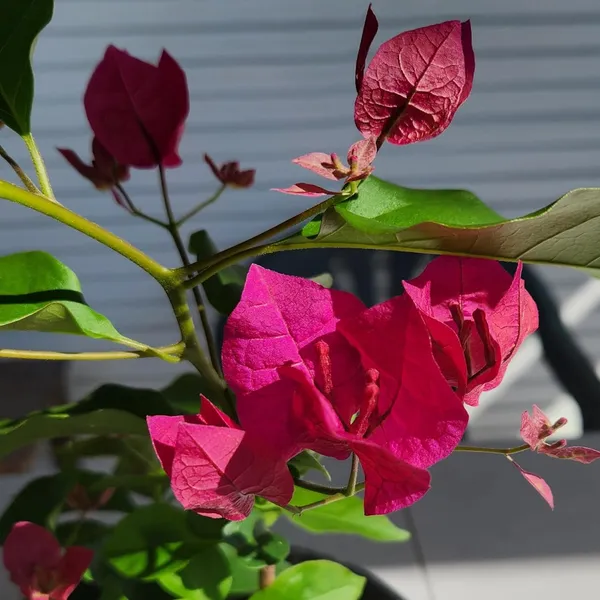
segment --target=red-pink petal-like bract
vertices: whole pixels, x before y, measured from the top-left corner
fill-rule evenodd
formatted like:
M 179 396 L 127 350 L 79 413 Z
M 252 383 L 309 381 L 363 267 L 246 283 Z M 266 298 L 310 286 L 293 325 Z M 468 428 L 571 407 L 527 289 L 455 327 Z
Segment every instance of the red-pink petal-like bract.
M 347 160 L 350 166 L 350 173 L 348 174 L 347 181 L 355 181 L 364 179 L 373 172 L 372 162 L 376 159 L 377 151 L 376 139 L 371 137 L 359 141 L 351 145 L 348 151 Z
M 567 419 L 563 417 L 552 423 L 545 414 L 537 405 L 533 405 L 532 416 L 525 410 L 522 415 L 520 433 L 522 438 L 530 447 L 534 451 L 554 458 L 572 460 L 585 464 L 590 464 L 600 458 L 600 451 L 588 447 L 578 446 L 568 446 L 566 440 L 560 440 L 556 442 L 547 442 L 546 439 L 567 423 Z
M 358 52 L 357 54 L 355 70 L 355 82 L 357 94 L 361 92 L 360 91 L 362 84 L 367 56 L 372 43 L 377 33 L 379 25 L 376 17 L 372 9 L 372 5 L 369 3 L 366 16 Z
M 273 188 L 272 191 L 276 191 L 287 194 L 294 195 L 300 195 L 308 197 L 319 197 L 327 195 L 335 195 L 341 193 L 337 191 L 329 190 L 317 185 L 300 182 L 302 183 L 297 183 L 287 188 Z
M 526 337 L 538 328 L 537 307 L 527 291 L 521 278 L 521 264 L 512 277 L 498 262 L 481 259 L 442 256 L 431 261 L 422 274 L 412 280 L 404 282 L 404 289 L 424 316 L 434 343 L 436 357 L 449 383 L 454 386 L 467 404 L 477 406 L 481 392 L 496 388 L 502 380 L 508 364 Z
M 151 168 L 160 165 L 167 167 L 178 167 L 181 163 L 178 148 L 189 109 L 189 97 L 186 76 L 177 62 L 164 50 L 157 65 L 147 63 L 111 45 L 107 49 L 103 58 L 93 72 L 84 95 L 84 106 L 90 126 L 101 144 L 119 164 L 140 168 Z
M 255 177 L 256 170 L 252 169 L 244 170 L 240 170 L 238 161 L 232 161 L 224 163 L 219 167 L 208 154 L 204 154 L 204 159 L 207 164 L 217 179 L 224 185 L 235 188 L 247 188 L 253 186 Z
M 91 165 L 83 162 L 79 156 L 72 150 L 63 148 L 56 148 L 59 152 L 80 175 L 87 179 L 99 190 L 111 190 L 116 201 L 125 208 L 127 208 L 115 186 L 130 179 L 129 167 L 119 164 L 100 143 L 96 137 L 92 142 L 92 160 Z
M 225 377 L 236 394 L 238 414 L 245 430 L 270 443 L 272 453 L 290 458 L 306 448 L 341 460 L 354 451 L 362 463 L 366 478 L 365 514 L 382 514 L 410 505 L 429 490 L 429 475 L 425 469 L 448 455 L 458 444 L 466 428 L 468 417 L 461 400 L 448 385 L 433 356 L 429 332 L 407 295 L 368 310 L 351 294 L 325 288 L 311 281 L 281 274 L 253 265 L 250 269 L 241 299 L 226 324 L 222 355 Z
M 526 480 L 540 495 L 547 502 L 551 509 L 554 509 L 554 498 L 550 487 L 543 478 L 522 468 L 519 464 L 512 460 L 512 464 L 516 467 Z
M 349 170 L 340 164 L 336 165 L 334 161 L 335 155 L 328 154 L 321 152 L 313 152 L 293 159 L 292 162 L 323 177 L 336 181 L 346 177 Z
M 460 105 L 467 99 L 472 87 L 475 63 L 471 40 L 470 22 L 449 21 L 402 33 L 382 44 L 366 69 L 355 104 L 355 124 L 364 137 L 375 136 L 379 146 L 386 140 L 393 144 L 403 145 L 433 138 L 440 134 L 448 127 Z
M 199 415 L 171 416 L 151 416 L 147 418 L 149 432 L 156 453 L 165 471 L 170 478 L 173 492 L 184 508 L 211 518 L 226 518 L 230 520 L 241 520 L 247 517 L 252 510 L 255 496 L 259 495 L 277 504 L 288 504 L 293 493 L 293 481 L 284 459 L 264 450 L 261 440 L 251 437 L 206 398 L 201 396 L 201 409 Z
M 3 553 L 4 564 L 12 580 L 20 589 L 22 594 L 29 600 L 44 598 L 51 600 L 67 600 L 80 581 L 85 571 L 89 566 L 93 557 L 93 551 L 82 547 L 68 547 L 63 555 L 59 543 L 49 531 L 39 525 L 28 522 L 16 522 L 4 542 Z

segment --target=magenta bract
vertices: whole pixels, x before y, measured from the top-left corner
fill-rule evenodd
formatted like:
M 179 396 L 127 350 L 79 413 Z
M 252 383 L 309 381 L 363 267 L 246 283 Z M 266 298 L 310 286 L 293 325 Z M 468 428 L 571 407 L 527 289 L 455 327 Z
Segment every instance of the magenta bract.
M 318 152 L 311 153 L 295 158 L 292 162 L 325 178 L 336 181 L 345 180 L 344 184 L 349 182 L 362 180 L 369 176 L 374 170 L 372 164 L 377 154 L 377 147 L 375 138 L 367 138 L 352 144 L 348 151 L 347 156 L 348 165 L 344 165 L 336 153 L 329 154 Z M 326 189 L 320 186 L 308 183 L 298 183 L 287 188 L 276 188 L 272 190 L 288 194 L 316 197 L 344 193 Z
M 375 136 L 380 144 L 387 139 L 390 143 L 402 145 L 430 139 L 440 134 L 448 127 L 460 105 L 467 99 L 472 87 L 475 63 L 471 40 L 470 22 L 450 21 L 402 33 L 381 45 L 366 70 L 363 77 L 360 72 L 360 64 L 367 52 L 364 47 L 374 34 L 368 18 L 357 62 L 357 80 L 360 86 L 355 104 L 355 124 L 364 137 Z
M 253 186 L 256 171 L 254 169 L 244 170 L 240 170 L 238 161 L 232 161 L 224 163 L 219 167 L 208 154 L 204 154 L 204 159 L 207 164 L 216 178 L 224 185 L 235 188 L 247 188 Z
M 241 299 L 226 325 L 223 349 L 223 364 L 226 377 L 236 394 L 238 411 L 244 429 L 270 441 L 274 453 L 290 458 L 305 448 L 340 459 L 355 451 L 362 464 L 366 478 L 365 513 L 379 514 L 407 506 L 427 492 L 430 477 L 425 469 L 448 455 L 460 441 L 469 420 L 461 401 L 448 385 L 434 359 L 428 329 L 407 295 L 367 310 L 356 297 L 344 292 L 326 289 L 311 281 L 280 274 L 252 265 Z
M 178 167 L 181 163 L 178 147 L 189 110 L 189 96 L 185 74 L 177 62 L 164 50 L 156 66 L 138 59 L 111 45 L 107 49 L 103 58 L 92 74 L 84 96 L 84 104 L 89 124 L 99 141 L 120 164 L 140 168 L 152 168 L 160 164 L 165 167 Z
M 521 264 L 513 277 L 497 262 L 480 259 L 469 259 L 447 256 L 434 259 L 420 276 L 404 283 L 405 290 L 424 317 L 433 340 L 436 358 L 448 381 L 467 404 L 477 406 L 481 392 L 499 386 L 509 362 L 527 335 L 535 331 L 538 325 L 537 307 L 527 291 L 521 278 Z
M 61 148 L 56 148 L 77 172 L 88 180 L 99 190 L 111 190 L 116 201 L 121 205 L 126 207 L 119 193 L 115 188 L 117 184 L 129 180 L 130 176 L 129 167 L 119 164 L 100 143 L 96 137 L 92 142 L 92 160 L 91 164 L 85 164 L 73 150 Z
M 12 528 L 4 543 L 3 552 L 4 564 L 12 580 L 20 589 L 24 597 L 28 600 L 46 599 L 51 600 L 67 600 L 80 581 L 93 558 L 93 551 L 82 547 L 69 547 L 62 553 L 59 543 L 49 531 L 39 525 L 28 522 L 18 522 Z
M 198 415 L 180 416 L 152 416 L 147 418 L 150 435 L 157 455 L 165 471 L 169 475 L 174 495 L 184 507 L 206 517 L 242 520 L 250 514 L 256 494 L 282 506 L 290 502 L 293 492 L 293 481 L 284 459 L 265 450 L 260 440 L 254 439 L 205 398 L 201 396 L 201 410 Z
M 591 448 L 580 446 L 568 446 L 565 439 L 547 443 L 546 439 L 567 423 L 567 419 L 562 417 L 553 424 L 537 405 L 533 405 L 532 416 L 526 410 L 522 415 L 521 427 L 520 431 L 522 439 L 530 446 L 533 451 L 555 458 L 573 460 L 585 464 L 589 464 L 600 458 L 600 451 Z

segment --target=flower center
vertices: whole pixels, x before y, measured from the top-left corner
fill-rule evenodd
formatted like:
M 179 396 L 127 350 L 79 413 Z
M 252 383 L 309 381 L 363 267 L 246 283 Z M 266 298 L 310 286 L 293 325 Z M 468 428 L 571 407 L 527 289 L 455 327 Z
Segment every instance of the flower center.
M 462 308 L 459 304 L 451 304 L 449 308 L 457 331 L 466 362 L 468 379 L 473 380 L 495 364 L 495 355 L 484 310 L 476 309 L 472 315 L 472 319 L 466 320 Z
M 378 402 L 380 390 L 379 385 L 379 372 L 375 369 L 369 369 L 366 374 L 366 383 L 361 404 L 358 411 L 354 416 L 349 428 L 350 432 L 360 437 L 364 437 L 374 429 L 379 423 L 380 419 L 373 419 Z
M 53 570 L 40 567 L 36 567 L 33 574 L 32 581 L 32 587 L 34 590 L 43 594 L 50 594 L 57 587 L 58 581 L 57 573 Z

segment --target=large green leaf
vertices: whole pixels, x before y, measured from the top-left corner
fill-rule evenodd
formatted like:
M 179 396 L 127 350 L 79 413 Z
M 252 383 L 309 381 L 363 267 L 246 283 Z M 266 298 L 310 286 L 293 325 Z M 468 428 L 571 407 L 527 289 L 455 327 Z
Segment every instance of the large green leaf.
M 320 462 L 320 458 L 318 454 L 310 450 L 305 450 L 296 456 L 288 462 L 288 466 L 295 477 L 301 477 L 311 470 L 315 470 L 321 473 L 331 482 L 331 477 L 325 466 Z
M 117 331 L 107 318 L 90 308 L 84 299 L 80 284 L 75 273 L 51 255 L 40 251 L 32 251 L 0 257 L 0 328 L 83 335 L 92 338 L 109 340 L 138 349 L 147 349 L 147 347 L 123 336 Z
M 252 595 L 250 600 L 358 600 L 361 596 L 366 582 L 365 578 L 357 575 L 345 567 L 331 561 L 323 560 L 305 562 L 287 569 L 276 578 L 274 583 Z
M 336 533 L 353 534 L 377 541 L 384 542 L 404 542 L 410 539 L 410 533 L 396 526 L 385 516 L 364 516 L 363 500 L 358 496 L 354 496 L 307 511 L 300 516 L 287 515 L 295 525 L 315 533 Z M 292 501 L 292 505 L 301 506 L 323 499 L 324 495 L 312 491 L 296 488 Z
M 225 410 L 227 407 L 227 401 L 223 390 L 214 388 L 209 382 L 200 375 L 195 373 L 186 373 L 173 380 L 169 385 L 161 390 L 161 394 L 165 397 L 177 413 L 181 413 L 198 414 L 200 407 L 200 396 L 201 394 L 210 399 L 212 403 Z
M 147 433 L 145 422 L 141 419 L 125 411 L 108 409 L 101 409 L 87 413 L 70 415 L 68 411 L 63 412 L 55 411 L 35 414 L 0 428 L 0 457 L 5 455 L 23 446 L 45 439 L 87 434 L 135 434 L 142 435 Z
M 4 543 L 6 537 L 15 523 L 19 521 L 29 521 L 45 527 L 52 527 L 55 519 L 58 515 L 67 495 L 72 488 L 76 480 L 73 474 L 61 473 L 62 474 L 41 477 L 32 481 L 22 488 L 13 499 L 0 518 L 0 545 Z
M 217 546 L 206 550 L 192 557 L 187 565 L 179 571 L 165 573 L 159 577 L 158 582 L 164 589 L 172 594 L 177 598 L 188 600 L 225 600 L 231 588 L 233 579 L 230 570 L 229 561 L 222 550 Z
M 24 418 L 13 420 L 5 419 L 0 421 L 0 456 L 6 455 L 20 447 L 40 440 L 87 434 L 103 435 L 110 434 L 122 434 L 147 435 L 146 416 L 160 414 L 166 415 L 173 414 L 171 407 L 159 392 L 110 384 L 101 387 L 93 392 L 83 401 L 32 413 Z
M 33 48 L 36 38 L 41 31 L 51 21 L 53 10 L 53 0 L 3 0 L 0 4 L 0 120 L 22 136 L 30 132 L 30 119 L 34 93 L 34 80 L 31 59 Z
M 359 188 L 356 196 L 336 206 L 335 210 L 352 226 L 367 233 L 396 232 L 399 226 L 405 228 L 434 219 L 438 223 L 451 226 L 457 226 L 490 224 L 502 221 L 502 217 L 489 208 L 471 192 L 462 190 L 437 190 L 404 188 L 371 176 Z
M 221 536 L 222 522 L 197 516 L 191 521 L 183 510 L 166 504 L 152 504 L 137 509 L 120 521 L 106 540 L 102 550 L 102 558 L 122 577 L 151 580 L 158 578 L 164 573 L 177 571 L 184 567 L 193 555 L 219 543 Z
M 391 197 L 396 194 L 400 205 L 411 191 L 371 177 L 360 186 L 356 197 L 331 209 L 306 225 L 300 233 L 281 241 L 280 245 L 292 245 L 296 247 L 334 247 L 363 248 L 469 256 L 493 259 L 575 267 L 598 277 L 600 272 L 600 188 L 584 188 L 571 191 L 552 204 L 536 212 L 514 219 L 499 219 L 472 199 L 464 205 L 464 197 L 458 193 L 446 197 L 447 210 L 442 212 L 436 202 L 410 203 L 402 210 L 390 210 Z
M 246 276 L 246 269 L 239 265 L 233 265 L 224 269 L 202 283 L 208 300 L 213 307 L 226 316 L 231 313 L 239 301 Z M 201 230 L 192 234 L 189 241 L 189 250 L 197 256 L 198 260 L 203 260 L 209 258 L 218 252 L 216 247 L 206 230 Z

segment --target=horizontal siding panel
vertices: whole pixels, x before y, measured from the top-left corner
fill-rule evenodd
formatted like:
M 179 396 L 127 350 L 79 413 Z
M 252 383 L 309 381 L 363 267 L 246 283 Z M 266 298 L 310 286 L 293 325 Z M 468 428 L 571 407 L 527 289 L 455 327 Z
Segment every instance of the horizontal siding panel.
M 228 0 L 226 11 L 219 2 L 192 0 L 172 0 L 168 2 L 144 2 L 144 10 L 135 10 L 140 2 L 110 2 L 108 11 L 104 0 L 88 1 L 58 0 L 56 10 L 59 21 L 56 25 L 57 34 L 73 28 L 96 28 L 121 26 L 134 29 L 150 25 L 158 30 L 171 25 L 177 27 L 183 24 L 200 23 L 207 29 L 213 29 L 219 26 L 226 30 L 246 30 L 249 26 L 269 28 L 281 22 L 296 23 L 300 30 L 304 24 L 314 24 L 327 19 L 321 26 L 331 29 L 353 26 L 355 20 L 363 18 L 365 9 L 363 2 L 351 1 L 344 2 L 344 13 L 340 15 L 339 6 L 334 3 L 324 3 L 319 0 L 306 0 L 301 3 L 286 4 L 283 19 L 281 14 L 282 4 L 277 0 L 255 0 L 251 3 L 241 0 Z M 399 5 L 395 0 L 376 0 L 373 6 L 382 22 L 394 18 L 399 23 L 406 23 L 406 27 L 414 26 L 413 21 L 433 17 L 441 21 L 463 14 L 492 23 L 505 22 L 517 25 L 530 22 L 556 24 L 561 21 L 578 20 L 584 22 L 598 16 L 596 0 L 574 0 L 566 4 L 560 0 L 545 0 L 542 12 L 538 0 L 522 0 L 518 2 L 497 3 L 483 6 L 476 0 L 460 0 L 453 2 L 451 11 L 434 0 Z

